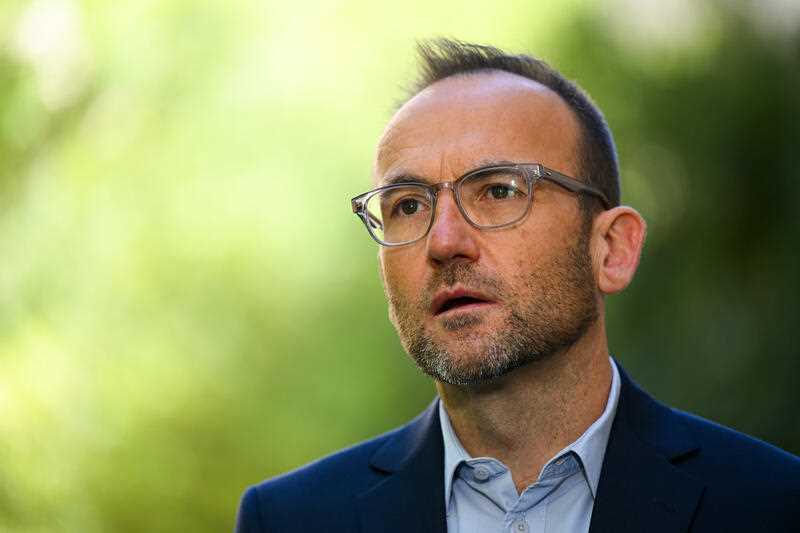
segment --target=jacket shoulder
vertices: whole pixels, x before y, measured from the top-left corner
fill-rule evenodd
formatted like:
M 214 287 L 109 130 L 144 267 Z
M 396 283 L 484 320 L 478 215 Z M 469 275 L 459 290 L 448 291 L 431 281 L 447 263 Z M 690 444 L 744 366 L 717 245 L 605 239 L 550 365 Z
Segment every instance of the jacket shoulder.
M 693 414 L 672 409 L 673 413 L 687 426 L 698 442 L 699 451 L 682 462 L 682 469 L 703 480 L 709 487 L 709 497 L 726 496 L 737 502 L 761 502 L 769 507 L 779 507 L 785 509 L 789 505 L 796 509 L 800 502 L 800 458 L 771 444 Z
M 696 438 L 703 452 L 701 456 L 709 464 L 724 463 L 727 471 L 735 472 L 738 477 L 750 473 L 761 477 L 767 475 L 790 478 L 795 481 L 800 481 L 800 458 L 769 443 L 693 414 L 674 409 L 670 409 L 689 429 Z
M 670 407 L 654 399 L 636 384 L 620 369 L 622 385 L 617 411 L 606 452 L 593 522 L 602 531 L 619 531 L 619 516 L 626 517 L 630 526 L 623 530 L 650 531 L 646 525 L 657 523 L 663 525 L 652 529 L 667 530 L 666 524 L 681 520 L 681 527 L 673 530 L 744 532 L 749 531 L 793 531 L 800 518 L 800 459 L 776 447 L 719 424 Z M 669 514 L 671 522 L 664 522 Z
M 723 485 L 739 489 L 745 484 L 749 486 L 767 485 L 771 487 L 796 489 L 800 483 L 800 458 L 768 443 L 699 416 L 676 409 L 658 401 L 641 389 L 621 368 L 622 388 L 617 416 L 641 438 L 656 448 L 659 452 L 678 467 L 711 485 Z
M 404 429 L 401 427 L 336 452 L 291 471 L 263 481 L 254 487 L 260 492 L 276 492 L 283 496 L 289 495 L 298 490 L 304 499 L 308 497 L 308 490 L 314 490 L 335 487 L 340 494 L 351 494 L 353 490 L 359 490 L 358 481 L 363 479 L 363 472 L 369 472 L 368 467 L 372 456 L 387 442 Z M 371 480 L 373 476 L 367 476 L 366 481 Z
M 370 459 L 383 445 L 404 430 L 404 426 L 334 453 L 291 471 L 263 481 L 248 488 L 242 497 L 237 518 L 236 533 L 251 533 L 303 529 L 350 530 L 355 527 L 356 516 L 353 510 L 353 498 L 381 480 L 383 476 L 381 472 L 369 467 Z

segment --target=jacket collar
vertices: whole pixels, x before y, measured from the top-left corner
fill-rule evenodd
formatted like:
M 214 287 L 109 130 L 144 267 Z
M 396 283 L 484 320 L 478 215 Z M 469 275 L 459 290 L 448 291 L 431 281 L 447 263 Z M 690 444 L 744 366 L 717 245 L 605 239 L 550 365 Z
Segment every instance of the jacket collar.
M 605 456 L 590 526 L 590 533 L 625 531 L 646 531 L 654 533 L 675 533 L 688 530 L 705 487 L 703 483 L 675 467 L 681 460 L 699 451 L 700 447 L 689 429 L 671 409 L 656 401 L 636 385 L 620 366 L 622 388 L 616 417 L 613 424 Z
M 618 362 L 621 381 L 620 397 L 604 459 L 590 526 L 590 533 L 618 531 L 646 531 L 656 533 L 675 533 L 687 530 L 705 488 L 704 484 L 675 467 L 681 460 L 699 451 L 700 447 L 689 430 L 672 410 L 656 401 L 634 383 Z M 421 415 L 390 437 L 371 458 L 370 466 L 387 477 L 357 497 L 363 531 L 407 532 L 414 531 L 444 533 L 446 529 L 444 502 L 444 450 L 436 399 Z
M 446 533 L 446 522 L 443 498 L 444 476 L 443 455 L 444 451 L 437 406 L 438 398 L 417 418 L 396 432 L 372 457 L 370 467 L 388 476 L 357 497 L 362 529 L 365 533 L 375 531 L 405 533 L 410 531 Z

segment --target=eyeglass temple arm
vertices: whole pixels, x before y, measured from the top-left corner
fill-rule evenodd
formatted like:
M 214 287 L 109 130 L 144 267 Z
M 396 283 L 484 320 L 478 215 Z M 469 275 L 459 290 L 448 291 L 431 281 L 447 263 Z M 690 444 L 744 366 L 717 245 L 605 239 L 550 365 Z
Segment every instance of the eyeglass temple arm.
M 541 177 L 549 180 L 575 193 L 585 193 L 597 197 L 603 204 L 606 209 L 610 209 L 610 203 L 604 194 L 596 188 L 576 180 L 551 169 L 541 167 Z

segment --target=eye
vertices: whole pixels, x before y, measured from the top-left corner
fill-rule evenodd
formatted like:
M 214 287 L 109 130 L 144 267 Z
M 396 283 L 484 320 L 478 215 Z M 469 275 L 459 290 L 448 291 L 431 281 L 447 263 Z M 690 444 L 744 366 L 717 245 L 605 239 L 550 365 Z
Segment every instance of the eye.
M 513 195 L 514 191 L 509 187 L 505 185 L 496 184 L 491 186 L 488 191 L 489 196 L 494 199 L 498 200 L 507 198 Z
M 399 199 L 393 203 L 390 213 L 390 216 L 395 217 L 410 217 L 417 216 L 427 209 L 427 202 L 418 197 L 412 196 L 406 196 Z
M 403 214 L 406 215 L 412 215 L 416 213 L 420 208 L 419 202 L 415 199 L 405 199 L 398 203 L 397 209 Z
M 510 200 L 519 198 L 524 196 L 524 192 L 516 187 L 516 183 L 513 180 L 509 183 L 492 183 L 485 186 L 481 195 L 487 200 L 495 201 Z

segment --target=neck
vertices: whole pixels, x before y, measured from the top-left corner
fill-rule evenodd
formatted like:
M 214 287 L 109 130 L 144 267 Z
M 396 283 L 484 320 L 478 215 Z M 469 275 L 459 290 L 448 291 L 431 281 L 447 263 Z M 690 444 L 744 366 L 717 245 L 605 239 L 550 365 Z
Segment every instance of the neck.
M 466 387 L 437 382 L 437 387 L 455 432 L 467 452 L 474 457 L 492 457 L 498 459 L 509 468 L 519 492 L 537 479 L 542 468 L 556 453 L 577 439 L 603 413 L 611 386 L 611 374 L 604 326 L 602 317 L 569 349 L 520 368 L 488 384 Z

